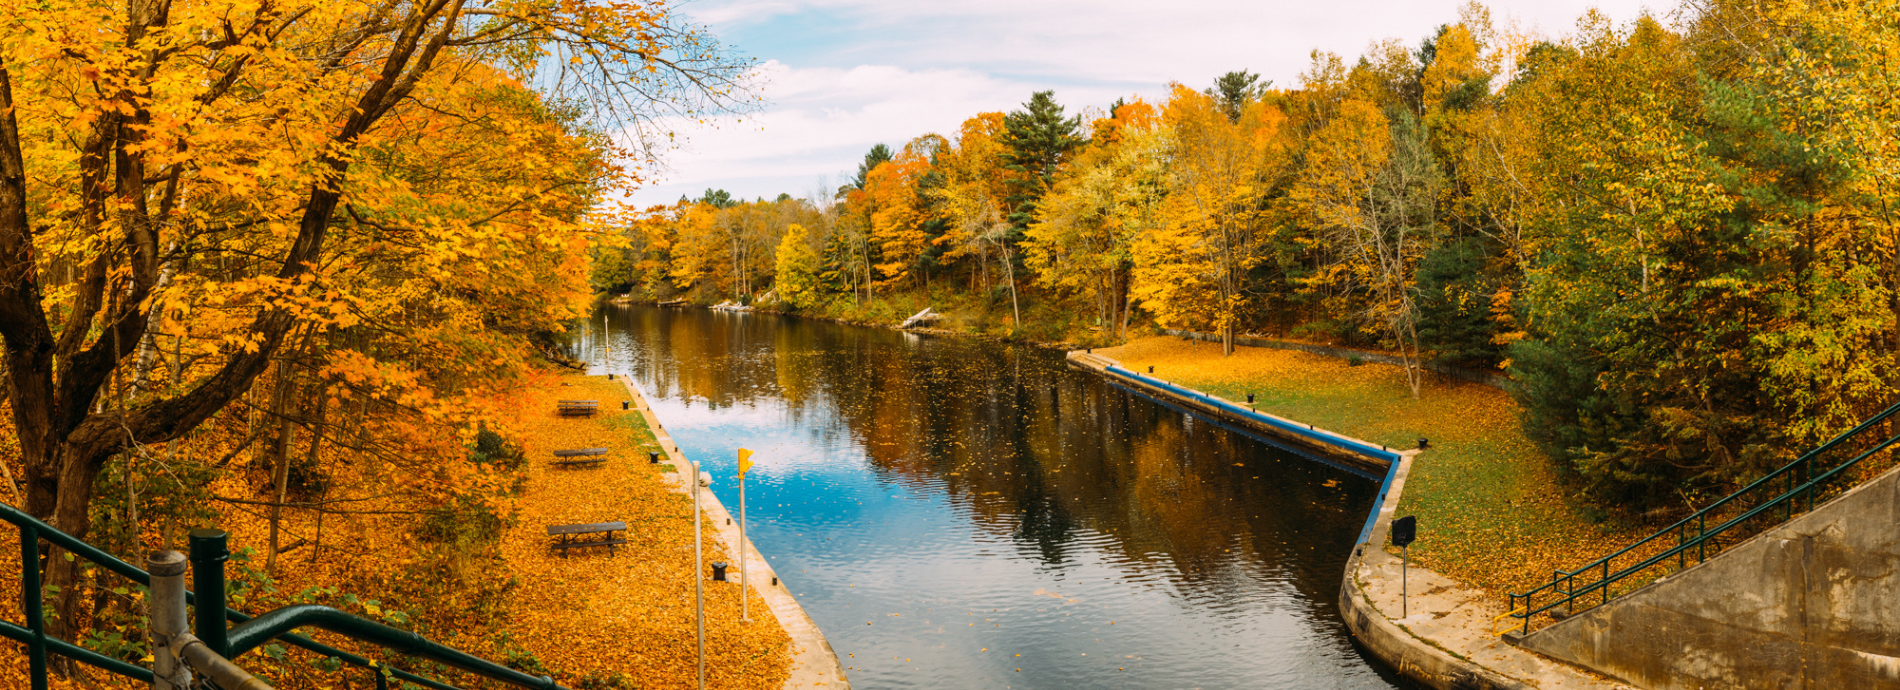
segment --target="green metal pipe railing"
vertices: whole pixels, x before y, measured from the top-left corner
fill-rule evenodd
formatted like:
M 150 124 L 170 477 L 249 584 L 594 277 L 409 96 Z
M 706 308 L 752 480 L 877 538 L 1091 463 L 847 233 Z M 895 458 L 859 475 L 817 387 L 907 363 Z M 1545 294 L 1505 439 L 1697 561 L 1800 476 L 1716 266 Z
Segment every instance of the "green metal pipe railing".
M 1813 472 L 1816 458 L 1863 434 L 1900 413 L 1900 404 L 1894 405 L 1772 472 L 1663 529 L 1624 548 L 1571 571 L 1554 570 L 1551 582 L 1523 593 L 1508 593 L 1509 615 L 1523 620 L 1522 632 L 1529 634 L 1531 622 L 1536 616 L 1563 607 L 1567 613 L 1574 613 L 1579 598 L 1600 592 L 1599 604 L 1609 602 L 1612 585 L 1676 557 L 1678 570 L 1686 566 L 1687 555 L 1692 548 L 1699 563 L 1707 560 L 1709 543 L 1721 535 L 1776 508 L 1782 508 L 1781 522 L 1792 518 L 1797 507 L 1805 502 L 1804 512 L 1813 510 L 1818 492 L 1860 462 L 1900 442 L 1900 433 L 1887 438 L 1866 450 L 1818 475 Z M 1787 488 L 1709 529 L 1709 516 L 1743 499 L 1772 491 L 1776 482 Z M 1678 544 L 1613 572 L 1612 562 L 1658 539 L 1674 535 Z M 1594 571 L 1598 579 L 1578 585 L 1578 576 Z M 1537 604 L 1544 595 L 1552 597 L 1548 603 Z M 1688 535 L 1693 522 L 1695 535 Z
M 217 563 L 215 586 L 203 579 L 211 574 L 194 567 L 194 588 L 199 589 L 223 609 L 223 616 L 197 616 L 198 638 L 226 658 L 248 651 L 273 639 L 362 668 L 388 671 L 392 677 L 436 690 L 460 690 L 455 686 L 379 663 L 290 632 L 299 626 L 312 626 L 414 656 L 433 660 L 486 678 L 533 690 L 566 690 L 549 678 L 531 676 L 410 633 L 324 607 L 289 606 L 254 618 L 223 606 L 222 564 L 225 546 L 223 532 L 202 530 L 192 533 L 193 556 L 205 556 L 208 563 Z M 121 676 L 150 684 L 154 678 L 151 670 L 46 635 L 39 564 L 39 541 L 43 540 L 93 564 L 148 588 L 151 582 L 150 574 L 108 553 L 56 529 L 14 507 L 0 503 L 0 519 L 20 529 L 22 601 L 25 625 L 0 620 L 0 636 L 26 644 L 32 690 L 46 690 L 48 653 L 58 654 Z M 194 591 L 185 595 L 195 609 L 199 598 Z M 227 632 L 226 622 L 240 623 Z M 319 614 L 308 610 L 314 608 L 329 612 Z M 215 638 L 204 634 L 215 628 Z
M 491 662 L 435 643 L 419 635 L 387 626 L 324 606 L 300 605 L 280 608 L 259 616 L 230 630 L 229 645 L 234 655 L 240 655 L 297 628 L 313 627 L 394 650 L 409 656 L 424 658 L 496 680 L 538 690 L 558 690 L 559 686 L 549 678 L 533 676 L 510 669 L 493 670 Z

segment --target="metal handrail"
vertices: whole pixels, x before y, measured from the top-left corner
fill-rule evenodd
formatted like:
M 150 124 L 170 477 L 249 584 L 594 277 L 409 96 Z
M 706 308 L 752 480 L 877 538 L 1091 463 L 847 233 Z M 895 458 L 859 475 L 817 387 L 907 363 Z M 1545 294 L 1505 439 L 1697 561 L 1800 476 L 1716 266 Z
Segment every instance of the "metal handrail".
M 289 632 L 296 627 L 312 625 L 350 638 L 395 649 L 406 654 L 440 662 L 483 677 L 532 690 L 566 690 L 550 678 L 531 676 L 410 633 L 324 607 L 290 606 L 253 617 L 226 607 L 218 627 L 221 634 L 224 622 L 237 622 L 230 641 L 221 639 L 196 642 L 229 659 L 274 639 L 363 669 L 386 670 L 395 678 L 436 690 L 461 690 L 454 686 L 362 657 Z M 41 539 L 149 589 L 153 581 L 149 573 L 49 525 L 14 507 L 0 502 L 0 519 L 20 529 L 22 598 L 25 626 L 0 619 L 0 635 L 27 645 L 32 690 L 47 688 L 47 653 L 54 653 L 140 682 L 152 683 L 153 670 L 110 657 L 45 634 L 39 563 L 39 543 Z M 185 599 L 196 607 L 196 592 L 185 592 Z M 218 646 L 233 647 L 232 642 L 244 643 L 235 653 Z M 331 612 L 321 616 L 306 612 L 312 608 Z M 206 622 L 200 618 L 200 630 L 205 630 Z M 221 585 L 215 598 L 222 599 Z M 220 567 L 216 579 L 223 580 Z
M 1874 454 L 1900 443 L 1900 433 L 1888 438 L 1858 455 L 1816 476 L 1813 471 L 1814 459 L 1900 413 L 1899 402 L 1753 482 L 1657 532 L 1615 552 L 1570 571 L 1554 570 L 1550 582 L 1525 592 L 1508 594 L 1510 616 L 1523 619 L 1522 632 L 1528 634 L 1533 617 L 1562 607 L 1573 613 L 1580 598 L 1600 591 L 1600 605 L 1611 599 L 1610 586 L 1659 564 L 1674 556 L 1681 567 L 1691 549 L 1696 550 L 1698 563 L 1706 560 L 1710 540 L 1777 507 L 1784 509 L 1783 521 L 1793 516 L 1797 499 L 1806 498 L 1806 510 L 1814 509 L 1814 496 L 1823 486 Z M 1759 494 L 1779 481 L 1789 488 L 1710 529 L 1706 523 L 1714 513 L 1747 496 Z M 1613 572 L 1612 561 L 1658 539 L 1672 535 L 1676 537 L 1678 544 Z M 1546 592 L 1557 596 L 1550 603 L 1534 607 L 1535 598 Z M 1580 585 L 1576 577 L 1594 571 L 1601 574 L 1596 580 Z M 1696 535 L 1687 536 L 1692 522 Z
M 538 690 L 560 690 L 550 678 L 533 676 L 505 667 L 499 667 L 481 658 L 433 642 L 418 634 L 393 628 L 328 607 L 316 605 L 295 605 L 273 610 L 231 629 L 229 642 L 232 658 L 297 628 L 309 626 L 397 651 L 406 655 L 424 658 L 503 682 Z

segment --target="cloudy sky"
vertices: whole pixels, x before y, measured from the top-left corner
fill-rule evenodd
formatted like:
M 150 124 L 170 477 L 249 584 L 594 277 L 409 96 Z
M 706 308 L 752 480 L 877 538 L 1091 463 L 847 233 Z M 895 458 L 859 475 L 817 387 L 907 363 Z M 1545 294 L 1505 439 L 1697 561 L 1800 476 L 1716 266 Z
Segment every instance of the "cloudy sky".
M 1315 48 L 1354 59 L 1373 41 L 1393 37 L 1414 45 L 1439 24 L 1455 22 L 1463 0 L 1307 0 L 1299 2 L 1178 0 L 960 0 L 929 2 L 898 0 L 687 0 L 679 9 L 738 51 L 761 61 L 762 110 L 741 120 L 680 127 L 686 143 L 671 153 L 658 180 L 632 197 L 638 204 L 667 203 L 717 187 L 744 198 L 810 195 L 824 183 L 833 189 L 854 172 L 865 151 L 878 142 L 895 147 L 926 132 L 949 133 L 974 113 L 1015 109 L 1035 91 L 1049 89 L 1072 113 L 1135 94 L 1157 100 L 1173 80 L 1203 88 L 1224 71 L 1247 69 L 1283 86 L 1293 86 Z M 1500 30 L 1510 22 L 1551 35 L 1564 34 L 1593 7 L 1621 25 L 1645 11 L 1666 16 L 1675 9 L 1673 0 L 1497 0 L 1489 5 Z

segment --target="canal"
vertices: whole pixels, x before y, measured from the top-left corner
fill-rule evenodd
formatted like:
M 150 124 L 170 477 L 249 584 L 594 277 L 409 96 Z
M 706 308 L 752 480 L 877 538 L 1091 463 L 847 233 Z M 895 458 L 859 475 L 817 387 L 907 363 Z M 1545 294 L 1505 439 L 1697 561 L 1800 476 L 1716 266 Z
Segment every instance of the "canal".
M 1401 684 L 1354 647 L 1335 606 L 1344 565 L 1377 491 L 1377 480 L 1306 458 L 1161 404 L 1067 365 L 1058 351 L 972 339 L 932 337 L 790 317 L 608 304 L 579 332 L 577 344 L 597 372 L 629 373 L 681 449 L 716 477 L 713 490 L 736 515 L 735 451 L 742 446 L 757 452 L 747 488 L 751 537 L 829 639 L 857 688 L 1368 688 Z

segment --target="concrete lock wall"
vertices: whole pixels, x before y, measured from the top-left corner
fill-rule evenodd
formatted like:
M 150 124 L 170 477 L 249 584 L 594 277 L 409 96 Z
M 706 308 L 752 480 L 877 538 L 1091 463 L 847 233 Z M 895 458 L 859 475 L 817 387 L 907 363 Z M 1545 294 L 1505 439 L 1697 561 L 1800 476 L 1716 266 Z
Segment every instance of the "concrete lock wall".
M 1526 636 L 1523 648 L 1568 661 L 1652 690 L 1704 688 L 1900 688 L 1900 470 L 1896 468 L 1809 513 L 1739 544 L 1700 564 Z

